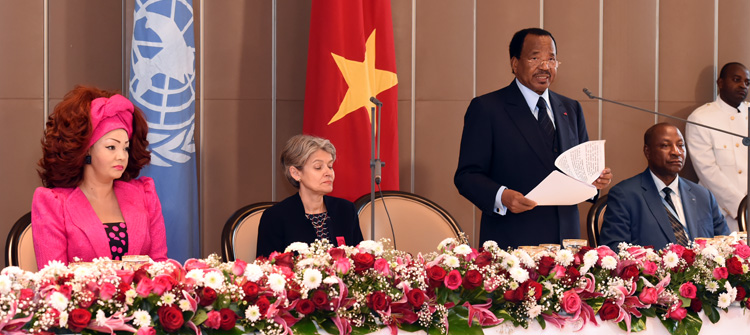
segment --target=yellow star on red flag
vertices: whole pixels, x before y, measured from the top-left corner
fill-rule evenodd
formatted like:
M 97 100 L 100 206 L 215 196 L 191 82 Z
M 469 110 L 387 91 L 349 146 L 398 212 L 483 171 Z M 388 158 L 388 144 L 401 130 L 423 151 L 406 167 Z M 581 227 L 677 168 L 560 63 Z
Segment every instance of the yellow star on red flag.
M 398 83 L 396 73 L 375 68 L 376 58 L 376 33 L 374 29 L 365 43 L 365 56 L 363 62 L 347 59 L 334 53 L 331 53 L 336 63 L 348 86 L 348 89 L 341 103 L 337 112 L 328 123 L 329 125 L 341 119 L 351 113 L 363 107 L 367 110 L 369 121 L 371 117 L 369 108 L 375 105 L 370 101 L 370 97 L 375 97 L 380 93 L 394 86 Z

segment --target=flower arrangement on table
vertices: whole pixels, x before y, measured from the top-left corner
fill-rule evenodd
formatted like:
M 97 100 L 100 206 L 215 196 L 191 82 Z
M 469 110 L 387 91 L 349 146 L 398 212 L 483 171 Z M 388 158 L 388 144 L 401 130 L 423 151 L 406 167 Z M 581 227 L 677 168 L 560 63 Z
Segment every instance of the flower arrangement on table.
M 697 334 L 701 327 L 700 310 L 715 324 L 732 303 L 750 309 L 746 293 L 750 286 L 750 248 L 744 242 L 732 238 L 698 241 L 687 248 L 673 244 L 660 251 L 621 243 L 618 254 L 607 247 L 553 250 L 528 253 L 525 249 L 503 250 L 490 240 L 479 251 L 453 238 L 441 242 L 437 252 L 415 256 L 385 247 L 384 242 L 364 241 L 356 247 L 335 247 L 326 241 L 291 244 L 286 251 L 249 264 L 243 261 L 223 263 L 216 254 L 201 260 L 189 260 L 183 265 L 173 261 L 150 263 L 125 271 L 119 263 L 100 258 L 91 263 L 66 266 L 56 261 L 34 274 L 15 267 L 4 268 L 0 274 L 0 330 L 5 334 L 79 332 L 83 333 L 192 334 L 290 333 L 315 335 L 319 328 L 337 334 L 366 333 L 385 327 L 410 331 L 425 330 L 432 334 L 448 333 L 481 334 L 483 327 L 498 326 L 507 331 L 537 322 L 543 327 L 567 327 L 577 331 L 588 324 L 615 322 L 624 330 L 635 332 L 645 329 L 645 318 L 658 318 L 671 334 Z

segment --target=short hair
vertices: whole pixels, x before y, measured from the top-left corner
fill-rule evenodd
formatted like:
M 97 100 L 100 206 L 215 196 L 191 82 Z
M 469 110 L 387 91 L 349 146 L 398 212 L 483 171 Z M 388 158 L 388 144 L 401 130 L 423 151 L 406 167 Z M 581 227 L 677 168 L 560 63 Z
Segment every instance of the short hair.
M 90 111 L 92 101 L 97 98 L 104 97 L 108 98 L 117 93 L 116 91 L 107 91 L 92 87 L 78 86 L 66 94 L 61 102 L 55 106 L 53 113 L 49 115 L 42 141 L 42 157 L 38 163 L 39 168 L 38 173 L 44 186 L 48 188 L 61 187 L 69 188 L 78 186 L 83 179 L 84 161 L 88 151 L 88 144 L 93 133 Z M 133 116 L 133 130 L 131 138 L 128 164 L 119 180 L 126 181 L 137 178 L 142 167 L 150 163 L 150 153 L 147 149 L 148 145 L 147 136 L 148 126 L 141 110 L 135 106 Z
M 654 135 L 654 133 L 658 128 L 667 127 L 673 127 L 677 128 L 677 127 L 670 123 L 666 122 L 662 122 L 654 125 L 647 129 L 647 130 L 644 134 L 644 146 L 646 146 L 650 145 L 650 143 Z
M 738 66 L 742 67 L 743 69 L 747 69 L 746 68 L 742 63 L 736 62 L 731 62 L 729 63 L 728 63 L 723 66 L 720 71 L 719 78 L 726 78 L 727 73 L 730 67 L 735 66 L 735 65 Z
M 520 59 L 521 54 L 525 38 L 528 34 L 539 36 L 549 36 L 552 40 L 556 48 L 557 48 L 555 39 L 551 33 L 543 29 L 539 28 L 526 28 L 515 33 L 511 40 L 509 47 L 510 58 L 514 58 Z
M 327 139 L 309 135 L 300 134 L 294 136 L 288 140 L 281 154 L 281 163 L 284 169 L 284 173 L 290 184 L 296 188 L 300 186 L 299 182 L 292 177 L 289 171 L 289 167 L 294 167 L 301 171 L 310 156 L 318 150 L 322 150 L 332 155 L 334 162 L 336 158 L 336 150 L 333 144 Z

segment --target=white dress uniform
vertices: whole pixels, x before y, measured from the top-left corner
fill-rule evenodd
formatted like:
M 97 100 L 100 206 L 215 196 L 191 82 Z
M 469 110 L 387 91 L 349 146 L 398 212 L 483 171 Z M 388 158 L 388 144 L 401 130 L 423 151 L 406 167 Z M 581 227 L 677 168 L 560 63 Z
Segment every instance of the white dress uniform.
M 709 189 L 714 195 L 730 229 L 734 231 L 738 231 L 738 224 L 736 219 L 740 202 L 747 192 L 748 164 L 748 148 L 742 144 L 742 138 L 693 125 L 687 123 L 686 130 L 686 139 L 692 163 L 700 180 L 699 184 Z M 748 136 L 748 102 L 742 102 L 738 108 L 732 107 L 718 97 L 715 101 L 704 105 L 698 108 L 689 116 L 688 120 L 738 134 Z

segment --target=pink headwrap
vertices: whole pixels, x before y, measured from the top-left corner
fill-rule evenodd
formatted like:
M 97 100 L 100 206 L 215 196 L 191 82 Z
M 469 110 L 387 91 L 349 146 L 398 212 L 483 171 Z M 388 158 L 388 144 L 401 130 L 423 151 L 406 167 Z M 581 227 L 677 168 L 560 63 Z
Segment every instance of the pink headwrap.
M 130 139 L 132 135 L 132 128 L 134 108 L 132 103 L 126 98 L 121 95 L 117 94 L 109 98 L 98 98 L 93 100 L 91 104 L 91 120 L 93 131 L 91 139 L 88 145 L 89 148 L 104 135 L 109 132 L 116 129 L 124 129 L 127 133 Z

